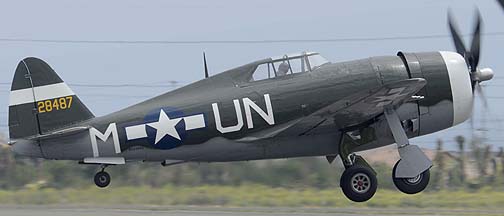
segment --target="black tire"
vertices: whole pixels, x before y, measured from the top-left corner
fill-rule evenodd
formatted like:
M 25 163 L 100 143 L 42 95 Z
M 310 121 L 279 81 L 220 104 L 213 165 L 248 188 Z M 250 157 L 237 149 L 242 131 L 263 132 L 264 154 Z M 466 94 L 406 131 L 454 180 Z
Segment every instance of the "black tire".
M 94 180 L 95 183 L 97 187 L 103 188 L 107 187 L 110 183 L 111 182 L 111 178 L 109 174 L 106 172 L 102 171 L 100 172 L 99 172 L 95 175 Z
M 394 184 L 398 190 L 399 190 L 404 193 L 409 194 L 416 194 L 423 191 L 427 186 L 429 184 L 430 176 L 430 171 L 429 169 L 425 171 L 418 176 L 414 178 L 398 178 L 395 176 L 397 165 L 399 164 L 399 160 L 395 165 L 392 172 L 392 176 Z
M 340 186 L 343 192 L 347 198 L 355 202 L 364 202 L 372 198 L 376 192 L 378 183 L 375 174 L 367 167 L 362 166 L 358 165 L 354 165 L 347 168 L 343 173 L 340 180 Z

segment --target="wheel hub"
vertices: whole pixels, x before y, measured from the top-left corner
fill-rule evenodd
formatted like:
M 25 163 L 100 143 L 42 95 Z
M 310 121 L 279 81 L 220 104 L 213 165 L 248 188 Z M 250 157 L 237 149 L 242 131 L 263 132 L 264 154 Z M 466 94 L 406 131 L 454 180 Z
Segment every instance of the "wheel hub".
M 415 184 L 419 183 L 422 179 L 422 174 L 419 175 L 415 177 L 411 178 L 404 179 L 406 180 L 406 183 L 411 184 Z
M 360 193 L 366 193 L 369 189 L 371 185 L 369 177 L 365 174 L 361 173 L 358 173 L 353 176 L 351 180 L 352 188 L 355 192 Z

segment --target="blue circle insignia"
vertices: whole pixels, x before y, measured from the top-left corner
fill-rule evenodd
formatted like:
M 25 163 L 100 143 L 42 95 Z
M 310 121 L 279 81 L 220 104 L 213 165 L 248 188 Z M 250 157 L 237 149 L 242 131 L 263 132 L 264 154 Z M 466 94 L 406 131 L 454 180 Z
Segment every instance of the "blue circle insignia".
M 156 149 L 170 149 L 178 147 L 182 145 L 187 135 L 185 128 L 186 126 L 184 120 L 183 121 L 184 114 L 183 112 L 172 108 L 161 108 L 153 111 L 146 115 L 144 119 L 146 126 L 147 139 L 149 144 Z

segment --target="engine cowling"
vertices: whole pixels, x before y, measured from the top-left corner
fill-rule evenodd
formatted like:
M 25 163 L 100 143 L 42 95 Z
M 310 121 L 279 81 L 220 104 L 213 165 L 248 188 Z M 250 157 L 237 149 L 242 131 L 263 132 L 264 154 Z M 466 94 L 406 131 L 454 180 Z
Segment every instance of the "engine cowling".
M 425 135 L 445 129 L 461 123 L 467 120 L 472 115 L 473 101 L 473 95 L 470 76 L 465 59 L 457 53 L 453 52 L 443 52 L 409 53 L 400 53 L 398 54 L 403 60 L 407 68 L 410 78 L 423 78 L 427 80 L 427 85 L 417 94 L 424 98 L 417 101 L 419 114 L 419 131 L 418 135 Z

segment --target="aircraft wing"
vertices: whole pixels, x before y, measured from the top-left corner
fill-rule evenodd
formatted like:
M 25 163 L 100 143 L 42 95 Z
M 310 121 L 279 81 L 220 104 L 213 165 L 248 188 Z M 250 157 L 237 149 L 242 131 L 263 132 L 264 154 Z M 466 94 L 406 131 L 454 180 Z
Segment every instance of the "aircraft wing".
M 307 134 L 319 126 L 325 124 L 336 124 L 337 128 L 346 128 L 364 123 L 383 113 L 385 107 L 391 106 L 395 107 L 411 100 L 414 95 L 426 85 L 427 81 L 421 78 L 414 78 L 387 84 L 377 89 L 362 91 L 344 98 L 317 111 L 301 119 L 295 121 L 289 122 L 285 125 L 273 128 L 277 131 L 268 131 L 264 133 L 254 135 L 251 140 L 244 139 L 241 141 L 249 141 L 267 138 L 274 136 L 283 136 L 302 135 Z
M 396 82 L 385 85 L 373 92 L 371 92 L 366 96 L 360 99 L 355 99 L 348 104 L 348 100 L 339 101 L 322 109 L 317 111 L 311 115 L 311 117 L 324 118 L 329 118 L 331 117 L 338 120 L 337 125 L 341 127 L 345 127 L 360 124 L 384 112 L 384 108 L 388 106 L 396 107 L 411 99 L 414 94 L 415 94 L 427 84 L 426 80 L 421 78 L 416 78 Z

